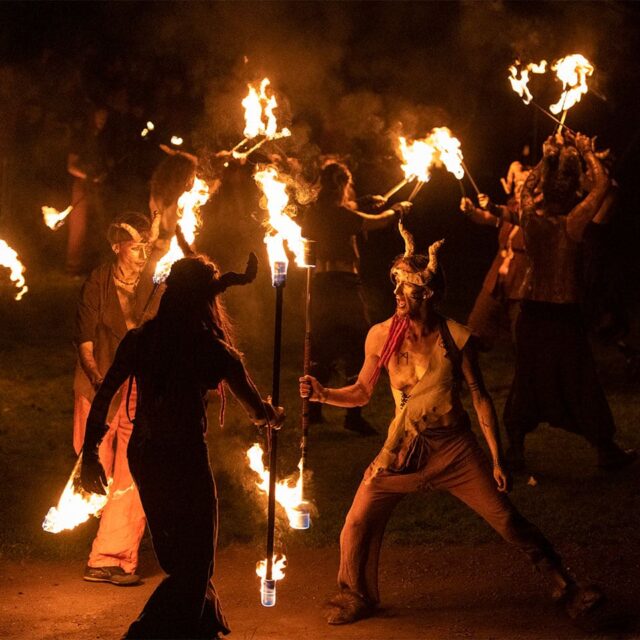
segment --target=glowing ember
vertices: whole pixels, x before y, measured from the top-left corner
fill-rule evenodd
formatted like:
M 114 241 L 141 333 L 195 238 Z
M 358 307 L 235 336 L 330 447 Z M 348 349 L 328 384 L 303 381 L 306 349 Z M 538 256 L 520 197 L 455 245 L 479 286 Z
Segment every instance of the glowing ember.
M 297 465 L 300 472 L 296 481 L 292 477 L 276 482 L 276 500 L 286 511 L 291 526 L 295 525 L 299 519 L 299 508 L 303 501 L 303 483 L 301 471 L 302 465 L 302 461 Z M 250 468 L 259 475 L 260 480 L 255 482 L 258 489 L 266 495 L 268 495 L 270 473 L 265 468 L 263 462 L 263 451 L 260 445 L 256 443 L 247 452 Z
M 58 533 L 64 530 L 69 530 L 86 521 L 90 516 L 99 514 L 106 504 L 108 495 L 90 494 L 75 486 L 75 479 L 79 472 L 82 456 L 80 455 L 66 484 L 57 506 L 50 508 L 42 524 L 44 530 L 51 533 Z
M 183 144 L 183 138 L 182 138 L 178 136 L 172 136 L 170 140 L 171 144 L 176 145 L 174 146 L 179 146 Z
M 272 561 L 272 580 L 280 580 L 284 578 L 284 569 L 286 566 L 286 556 L 283 554 L 274 554 Z M 256 574 L 263 579 L 266 577 L 266 570 L 267 560 L 265 559 L 258 562 L 256 566 Z
M 529 104 L 533 98 L 528 87 L 529 77 L 529 73 L 542 74 L 546 72 L 547 61 L 543 60 L 539 63 L 530 63 L 525 67 L 521 67 L 521 63 L 517 60 L 514 64 L 509 67 L 510 76 L 509 80 L 513 89 L 523 100 L 525 104 Z
M 19 290 L 14 296 L 17 301 L 21 300 L 28 290 L 24 276 L 25 268 L 19 259 L 17 252 L 12 249 L 5 241 L 0 239 L 0 266 L 8 268 L 10 271 L 9 278 Z
M 149 133 L 155 129 L 155 126 L 153 122 L 149 121 L 148 121 L 145 126 L 141 132 L 141 137 L 146 138 L 149 134 Z
M 273 275 L 276 271 L 276 262 L 284 265 L 285 274 L 288 261 L 284 246 L 286 240 L 288 248 L 295 254 L 297 266 L 305 267 L 304 256 L 304 245 L 300 226 L 294 222 L 289 213 L 293 214 L 294 210 L 289 205 L 289 197 L 287 193 L 287 184 L 281 180 L 276 167 L 269 166 L 265 169 L 258 172 L 253 176 L 264 192 L 269 216 L 267 221 L 269 229 L 265 237 L 265 242 Z
M 594 67 L 585 57 L 580 54 L 574 54 L 559 60 L 552 65 L 552 70 L 556 72 L 557 77 L 563 84 L 563 92 L 558 102 L 549 107 L 550 111 L 555 114 L 568 110 L 581 100 L 582 95 L 586 94 L 588 90 L 586 82 L 586 78 L 594 73 Z
M 200 208 L 208 201 L 210 195 L 207 183 L 196 177 L 192 188 L 181 195 L 178 201 L 179 224 L 186 241 L 191 245 L 201 224 L 199 213 Z M 171 242 L 169 250 L 158 263 L 153 278 L 155 283 L 163 282 L 169 274 L 172 264 L 184 256 L 175 235 Z
M 53 230 L 56 230 L 62 226 L 67 216 L 71 213 L 73 206 L 71 205 L 64 210 L 60 211 L 53 207 L 45 206 L 41 207 L 44 221 L 47 227 Z

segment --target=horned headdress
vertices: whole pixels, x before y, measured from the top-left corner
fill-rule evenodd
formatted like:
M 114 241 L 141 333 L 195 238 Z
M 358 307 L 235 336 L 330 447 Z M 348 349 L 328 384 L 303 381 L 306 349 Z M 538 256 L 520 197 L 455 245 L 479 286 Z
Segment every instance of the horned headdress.
M 429 286 L 435 276 L 439 274 L 440 270 L 437 255 L 439 250 L 444 243 L 444 239 L 440 239 L 429 246 L 428 251 L 428 262 L 424 268 L 419 268 L 416 264 L 417 261 L 411 259 L 414 257 L 419 257 L 420 254 L 415 254 L 415 245 L 413 237 L 404 225 L 401 218 L 398 223 L 399 231 L 405 242 L 405 250 L 402 257 L 396 260 L 391 270 L 391 276 L 393 281 L 397 283 L 405 282 L 422 287 Z

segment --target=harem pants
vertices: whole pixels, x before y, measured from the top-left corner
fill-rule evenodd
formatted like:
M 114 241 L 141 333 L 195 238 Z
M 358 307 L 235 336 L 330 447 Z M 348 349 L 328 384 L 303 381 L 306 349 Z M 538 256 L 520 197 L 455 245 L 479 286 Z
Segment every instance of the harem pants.
M 122 399 L 99 449 L 99 458 L 107 476 L 112 482 L 110 489 L 110 496 L 101 515 L 98 531 L 89 556 L 88 565 L 92 567 L 119 566 L 126 572 L 135 572 L 138 562 L 138 549 L 145 530 L 145 516 L 138 492 L 129 469 L 127 458 L 127 449 L 134 425 L 128 419 L 125 405 L 126 399 L 126 387 L 122 393 Z M 76 394 L 74 412 L 74 433 L 73 442 L 76 453 L 81 452 L 86 424 L 91 404 L 83 395 Z M 134 383 L 130 399 L 131 415 L 135 414 L 136 391 Z
M 506 495 L 497 490 L 489 461 L 479 446 L 472 432 L 468 430 L 460 435 L 428 442 L 429 456 L 423 469 L 415 473 L 404 474 L 387 471 L 370 478 L 374 462 L 367 471 L 358 489 L 341 534 L 340 543 L 341 553 L 338 583 L 341 590 L 348 590 L 361 596 L 368 605 L 379 603 L 378 578 L 378 562 L 383 535 L 388 520 L 394 508 L 406 494 L 421 491 L 445 489 L 470 507 L 483 518 L 508 542 L 523 550 L 535 564 L 546 558 L 554 565 L 559 566 L 560 560 L 550 543 L 539 530 L 518 512 Z
M 129 461 L 146 513 L 156 555 L 162 569 L 167 575 L 150 597 L 137 620 L 132 623 L 125 638 L 215 638 L 218 633 L 228 633 L 229 629 L 212 581 L 217 531 L 217 495 L 209 463 L 206 442 L 202 441 L 186 445 L 182 442 L 167 443 L 131 442 L 129 449 Z

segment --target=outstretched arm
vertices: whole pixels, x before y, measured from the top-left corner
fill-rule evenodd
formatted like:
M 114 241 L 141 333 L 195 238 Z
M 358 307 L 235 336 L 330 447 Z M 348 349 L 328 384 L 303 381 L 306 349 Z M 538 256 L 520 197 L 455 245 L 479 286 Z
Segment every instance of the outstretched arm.
M 593 219 L 603 204 L 609 188 L 609 179 L 601 163 L 595 155 L 592 140 L 579 132 L 576 136 L 576 147 L 589 167 L 593 177 L 593 187 L 589 193 L 579 204 L 574 207 L 567 217 L 567 233 L 575 242 L 581 242 L 586 225 Z
M 372 231 L 384 228 L 388 226 L 395 221 L 398 217 L 407 214 L 413 205 L 409 201 L 405 202 L 396 203 L 389 208 L 378 214 L 370 214 L 355 210 L 354 213 L 362 219 L 362 231 Z
M 462 370 L 465 380 L 469 388 L 472 400 L 481 429 L 490 451 L 493 464 L 493 474 L 499 491 L 504 492 L 509 491 L 509 477 L 502 465 L 502 452 L 496 412 L 491 398 L 486 389 L 479 365 L 475 348 L 470 340 L 463 350 Z
M 379 360 L 379 355 L 386 336 L 382 325 L 375 325 L 368 333 L 365 345 L 365 359 L 356 382 L 352 385 L 339 388 L 327 388 L 321 385 L 314 377 L 309 375 L 300 377 L 300 396 L 314 402 L 319 402 L 342 407 L 349 407 L 364 406 L 370 401 L 374 388 L 369 382 L 372 378 Z

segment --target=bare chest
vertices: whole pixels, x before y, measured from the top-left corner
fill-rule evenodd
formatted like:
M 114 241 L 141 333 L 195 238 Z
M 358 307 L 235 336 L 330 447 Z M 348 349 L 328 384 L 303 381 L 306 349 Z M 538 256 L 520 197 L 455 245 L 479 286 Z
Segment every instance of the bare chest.
M 408 393 L 423 376 L 427 374 L 437 345 L 438 331 L 424 336 L 405 338 L 401 347 L 391 358 L 388 365 L 388 370 L 391 384 L 394 388 Z

